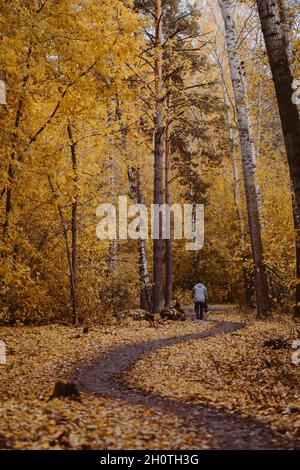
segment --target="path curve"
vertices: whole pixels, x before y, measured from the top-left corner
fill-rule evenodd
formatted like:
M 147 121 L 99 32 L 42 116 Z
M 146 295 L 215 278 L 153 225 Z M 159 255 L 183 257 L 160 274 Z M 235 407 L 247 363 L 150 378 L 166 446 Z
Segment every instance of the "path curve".
M 168 338 L 157 339 L 143 342 L 129 344 L 111 349 L 99 358 L 90 366 L 79 371 L 74 379 L 80 390 L 95 395 L 105 396 L 115 399 L 121 399 L 127 402 L 152 408 L 153 412 L 157 410 L 176 415 L 182 419 L 183 426 L 187 429 L 192 425 L 205 430 L 213 436 L 216 449 L 291 449 L 300 448 L 293 442 L 287 440 L 280 435 L 273 432 L 262 423 L 250 418 L 245 418 L 237 414 L 200 405 L 186 403 L 159 396 L 139 389 L 131 389 L 119 379 L 122 374 L 132 368 L 134 364 L 146 354 L 155 349 L 188 341 L 207 338 L 220 334 L 228 334 L 245 327 L 244 323 L 218 321 L 210 321 L 212 327 L 207 331 Z

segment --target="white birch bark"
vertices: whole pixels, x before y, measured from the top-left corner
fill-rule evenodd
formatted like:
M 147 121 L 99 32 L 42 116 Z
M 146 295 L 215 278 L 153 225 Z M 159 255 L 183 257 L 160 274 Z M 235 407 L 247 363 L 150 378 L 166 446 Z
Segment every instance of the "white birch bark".
M 162 4 L 161 0 L 155 0 L 155 90 L 155 113 L 154 122 L 155 126 L 154 139 L 154 204 L 160 205 L 164 202 L 163 195 L 163 161 L 164 151 L 163 144 L 164 120 L 163 111 L 164 107 L 163 103 L 164 99 L 163 80 L 163 54 L 162 31 L 162 24 L 163 20 L 162 11 Z M 158 230 L 159 234 L 158 238 L 153 240 L 153 289 L 152 300 L 154 312 L 161 312 L 164 307 L 163 275 L 164 271 L 163 246 L 162 231 L 162 220 L 160 216 L 158 224 Z
M 152 305 L 151 294 L 151 285 L 148 266 L 148 262 L 146 248 L 146 244 L 144 239 L 140 238 L 138 242 L 139 250 L 139 263 L 140 279 L 143 287 L 142 288 L 140 296 L 140 307 L 146 310 L 151 310 Z M 134 176 L 133 168 L 129 166 L 128 171 L 128 176 L 130 191 L 131 196 L 135 199 L 138 204 L 144 204 L 144 197 L 142 188 L 141 173 L 140 167 L 136 169 L 135 175 Z
M 220 5 L 225 27 L 227 51 L 232 83 L 235 99 L 236 114 L 241 148 L 244 183 L 251 242 L 252 253 L 254 268 L 254 279 L 257 307 L 257 313 L 261 317 L 267 314 L 270 309 L 270 303 L 268 293 L 268 285 L 265 266 L 263 260 L 263 249 L 261 235 L 259 189 L 255 174 L 255 167 L 256 161 L 254 144 L 251 132 L 251 128 L 247 98 L 247 92 L 245 84 L 245 79 L 238 48 L 237 39 L 237 35 L 234 18 L 234 4 L 232 0 L 219 0 Z

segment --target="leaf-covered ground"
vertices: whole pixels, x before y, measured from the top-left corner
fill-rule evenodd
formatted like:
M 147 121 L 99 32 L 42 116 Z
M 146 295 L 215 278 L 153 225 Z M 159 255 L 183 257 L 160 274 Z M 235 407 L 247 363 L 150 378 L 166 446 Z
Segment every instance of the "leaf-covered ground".
M 8 353 L 6 366 L 0 366 L 0 449 L 152 449 L 171 449 L 196 447 L 200 434 L 197 428 L 183 431 L 181 419 L 176 416 L 157 411 L 153 413 L 151 408 L 128 403 L 122 400 L 97 397 L 82 393 L 82 403 L 63 399 L 54 399 L 49 401 L 55 382 L 59 380 L 68 380 L 79 369 L 85 366 L 110 348 L 139 341 L 147 341 L 151 339 L 172 337 L 197 331 L 204 331 L 208 325 L 197 325 L 191 322 L 167 322 L 154 328 L 144 321 L 137 321 L 121 327 L 92 328 L 84 335 L 83 329 L 56 325 L 41 327 L 16 327 L 0 329 L 0 339 L 5 341 Z M 209 448 L 212 444 L 212 437 L 206 433 L 201 436 L 202 448 Z
M 136 365 L 125 377 L 126 383 L 133 387 L 138 383 L 139 387 L 149 392 L 185 402 L 208 405 L 215 408 L 224 409 L 261 420 L 273 429 L 288 437 L 300 440 L 300 365 L 293 365 L 291 361 L 291 343 L 300 336 L 300 325 L 286 318 L 275 317 L 276 319 L 265 321 L 256 321 L 248 319 L 247 327 L 229 335 L 218 335 L 202 341 L 192 341 L 155 350 L 139 361 Z M 286 348 L 278 349 L 269 348 L 264 344 L 273 338 L 287 341 Z M 236 321 L 242 318 L 234 313 L 230 314 L 226 313 L 208 316 L 212 319 L 216 318 Z
M 166 322 L 154 326 L 144 321 L 130 321 L 126 326 L 92 327 L 84 334 L 83 329 L 56 325 L 41 327 L 6 327 L 0 329 L 0 339 L 5 341 L 8 353 L 6 366 L 0 366 L 0 448 L 7 449 L 205 449 L 218 447 L 213 432 L 200 427 L 191 420 L 188 425 L 180 414 L 153 407 L 149 405 L 111 396 L 99 396 L 90 392 L 81 393 L 81 403 L 65 399 L 50 399 L 55 383 L 60 380 L 66 381 L 102 357 L 108 351 L 128 345 L 205 332 L 212 328 L 213 322 L 198 323 L 194 321 L 180 322 Z M 299 384 L 300 366 L 292 366 L 290 358 L 291 348 L 276 351 L 262 346 L 265 340 L 280 338 L 290 341 L 297 338 L 297 325 L 290 321 L 280 322 L 276 321 L 256 322 L 250 320 L 246 328 L 229 334 L 219 334 L 214 337 L 187 342 L 154 350 L 138 361 L 134 368 L 120 378 L 136 389 L 142 388 L 152 394 L 173 398 L 182 403 L 208 404 L 214 408 L 223 408 L 259 419 L 290 437 L 298 437 L 300 421 Z M 234 313 L 209 314 L 211 319 L 222 319 L 228 321 L 241 321 L 246 319 Z

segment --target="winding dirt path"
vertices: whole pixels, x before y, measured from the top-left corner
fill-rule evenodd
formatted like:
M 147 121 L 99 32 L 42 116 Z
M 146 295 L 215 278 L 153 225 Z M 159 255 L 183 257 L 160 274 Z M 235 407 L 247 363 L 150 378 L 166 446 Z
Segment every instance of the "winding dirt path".
M 191 427 L 208 433 L 212 435 L 215 449 L 293 449 L 298 448 L 296 444 L 273 432 L 263 424 L 253 419 L 242 417 L 238 415 L 204 406 L 189 404 L 148 393 L 137 388 L 131 389 L 121 382 L 121 375 L 127 371 L 144 355 L 155 349 L 188 341 L 202 339 L 221 334 L 229 334 L 244 327 L 243 323 L 216 321 L 211 321 L 212 327 L 204 332 L 131 344 L 111 349 L 105 354 L 96 360 L 94 364 L 80 371 L 75 378 L 80 390 L 95 395 L 105 396 L 114 399 L 120 399 L 128 403 L 145 406 L 152 409 L 153 413 L 163 411 L 169 414 L 174 414 L 182 420 L 182 426 L 186 434 Z

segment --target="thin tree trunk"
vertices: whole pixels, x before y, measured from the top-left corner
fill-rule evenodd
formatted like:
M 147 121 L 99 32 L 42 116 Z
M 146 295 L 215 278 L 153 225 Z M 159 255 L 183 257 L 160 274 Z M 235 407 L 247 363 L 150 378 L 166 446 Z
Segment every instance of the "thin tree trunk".
M 162 63 L 162 19 L 161 0 L 155 0 L 155 91 L 156 97 L 154 125 L 155 123 L 154 142 L 154 204 L 159 205 L 163 203 L 163 116 L 163 86 Z M 158 238 L 153 241 L 153 309 L 154 312 L 160 312 L 164 307 L 163 282 L 163 269 L 164 265 L 163 260 L 162 218 L 160 214 L 158 231 L 159 233 Z
M 69 271 L 70 287 L 72 307 L 74 306 L 74 300 L 76 297 L 76 286 L 73 273 L 72 258 L 72 250 L 69 243 L 68 234 L 68 227 L 64 217 L 63 211 L 60 205 L 58 204 L 57 206 L 62 226 L 65 245 Z M 55 190 L 51 180 L 50 176 L 48 176 L 48 181 L 52 192 L 55 196 Z
M 151 292 L 151 285 L 149 275 L 148 264 L 145 241 L 145 240 L 141 238 L 138 240 L 139 260 L 139 266 L 140 280 L 143 286 L 140 295 L 140 308 L 149 311 L 152 309 Z M 135 199 L 138 204 L 144 204 L 144 197 L 143 193 L 142 184 L 141 173 L 140 168 L 137 168 L 135 172 L 133 168 L 129 166 L 128 171 L 128 177 L 131 197 Z
M 171 179 L 171 135 L 170 128 L 171 124 L 170 111 L 170 93 L 168 93 L 167 98 L 166 104 L 167 110 L 166 125 L 165 140 L 165 202 L 167 206 L 171 207 L 171 187 L 170 183 Z M 173 303 L 173 262 L 172 241 L 171 236 L 165 240 L 165 250 L 166 268 L 165 307 L 171 307 Z M 167 219 L 166 224 L 171 223 L 170 216 L 167 215 Z M 171 229 L 170 232 L 171 235 Z
M 115 205 L 116 199 L 117 174 L 116 165 L 110 151 L 109 155 L 109 159 L 111 168 L 110 187 L 110 194 L 111 200 Z M 111 273 L 116 271 L 118 256 L 118 240 L 113 239 L 109 249 L 108 260 L 110 267 Z M 108 109 L 108 121 L 110 127 L 113 122 L 113 117 L 112 112 Z M 112 138 L 110 140 L 111 146 L 113 146 Z
M 148 263 L 145 243 L 145 239 L 139 239 L 139 256 L 140 272 L 140 276 L 143 286 L 140 299 L 140 304 L 141 308 L 149 311 L 152 307 L 151 290 L 151 285 L 149 276 Z M 144 204 L 144 197 L 143 193 L 142 184 L 141 172 L 140 168 L 137 168 L 137 204 Z
M 258 194 L 258 185 L 255 174 L 255 153 L 249 118 L 248 102 L 243 71 L 241 61 L 238 50 L 237 36 L 233 14 L 233 4 L 232 0 L 221 0 L 220 4 L 225 26 L 227 49 L 231 77 L 235 98 L 236 113 L 241 147 L 244 183 L 251 242 L 252 253 L 254 268 L 254 280 L 256 296 L 257 310 L 258 317 L 263 317 L 269 313 L 270 309 L 270 301 L 268 293 L 269 289 L 267 279 L 266 270 L 263 259 L 263 248 L 261 236 L 260 211 L 259 208 L 260 204 Z
M 258 10 L 273 78 L 277 99 L 288 162 L 292 185 L 294 189 L 295 199 L 294 219 L 296 219 L 295 212 L 300 215 L 300 127 L 299 112 L 297 106 L 292 100 L 293 90 L 292 85 L 293 79 L 289 62 L 289 50 L 286 33 L 281 27 L 278 5 L 274 0 L 257 0 Z M 298 231 L 297 224 L 295 224 L 296 234 L 296 251 L 297 259 L 296 286 L 300 284 L 298 240 L 300 236 Z M 295 314 L 300 317 L 300 289 L 296 288 Z
M 71 124 L 68 124 L 67 130 L 70 142 L 70 146 L 71 154 L 73 175 L 74 187 L 74 198 L 72 202 L 72 218 L 71 223 L 72 245 L 72 266 L 73 284 L 74 288 L 72 292 L 73 317 L 75 325 L 78 325 L 79 320 L 78 315 L 78 306 L 77 283 L 77 218 L 78 196 L 78 183 L 77 166 L 77 162 L 76 143 L 74 142 Z

